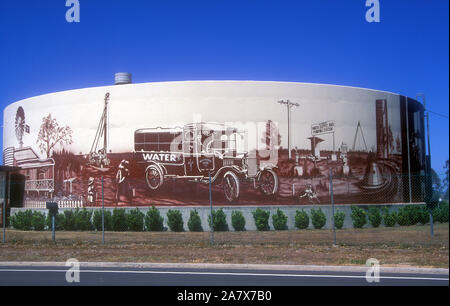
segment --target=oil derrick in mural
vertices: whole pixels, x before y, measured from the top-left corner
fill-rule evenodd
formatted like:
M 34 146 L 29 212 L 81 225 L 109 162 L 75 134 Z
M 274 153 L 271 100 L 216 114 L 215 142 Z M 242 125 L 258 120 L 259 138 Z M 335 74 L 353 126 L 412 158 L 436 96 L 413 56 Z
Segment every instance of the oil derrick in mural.
M 107 156 L 108 142 L 108 105 L 110 94 L 106 93 L 104 100 L 104 107 L 103 111 L 96 133 L 90 152 L 89 157 L 89 164 L 102 168 L 110 165 L 110 161 Z M 100 141 L 103 137 L 103 147 L 99 148 Z
M 389 158 L 390 148 L 393 147 L 393 137 L 391 129 L 389 125 L 388 116 L 388 111 L 387 102 L 384 98 L 384 100 L 376 100 L 376 127 L 377 149 L 377 157 L 380 158 L 385 158 L 385 159 Z
M 358 120 L 358 122 L 354 138 L 352 149 L 352 151 L 354 151 L 356 150 L 356 146 L 358 137 L 358 134 L 360 134 L 364 144 L 364 149 L 363 151 L 367 152 L 368 150 L 364 135 L 361 123 Z

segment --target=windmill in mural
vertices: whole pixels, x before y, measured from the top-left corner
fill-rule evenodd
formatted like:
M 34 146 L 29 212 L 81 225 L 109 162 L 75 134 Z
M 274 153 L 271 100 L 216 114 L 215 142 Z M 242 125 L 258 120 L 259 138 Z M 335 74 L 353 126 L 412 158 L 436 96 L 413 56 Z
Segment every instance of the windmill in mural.
M 110 161 L 107 156 L 108 144 L 108 105 L 110 94 L 106 93 L 104 100 L 104 107 L 103 111 L 96 133 L 90 152 L 89 157 L 89 164 L 102 168 L 110 165 Z M 100 139 L 103 139 L 103 148 L 98 147 L 101 145 Z
M 19 148 L 23 148 L 23 137 L 25 133 L 29 133 L 30 132 L 30 128 L 26 125 L 25 120 L 25 113 L 23 108 L 19 107 L 17 110 L 15 120 L 15 131 L 16 137 L 19 143 Z

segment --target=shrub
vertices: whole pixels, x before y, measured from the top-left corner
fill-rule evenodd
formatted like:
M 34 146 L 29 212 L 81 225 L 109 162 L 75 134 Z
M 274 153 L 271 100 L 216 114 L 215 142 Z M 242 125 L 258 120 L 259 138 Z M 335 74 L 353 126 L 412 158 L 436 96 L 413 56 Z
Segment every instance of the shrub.
M 427 209 L 422 205 L 407 205 L 402 207 L 401 207 L 398 212 L 398 219 L 397 221 L 399 225 L 403 226 L 407 226 L 414 225 L 418 223 L 426 224 L 428 221 L 429 217 L 427 216 L 428 214 Z
M 375 228 L 379 227 L 382 221 L 382 216 L 379 208 L 375 207 L 370 207 L 368 213 L 368 218 L 371 225 Z
M 354 206 L 350 209 L 352 210 L 351 217 L 353 222 L 353 226 L 356 228 L 362 228 L 367 222 L 367 215 L 366 211 L 359 207 L 356 207 Z
M 313 225 L 315 229 L 321 229 L 326 223 L 326 217 L 321 208 L 316 209 L 311 209 L 311 220 Z
M 383 221 L 386 227 L 393 227 L 396 225 L 397 221 L 397 213 L 395 212 L 389 212 L 389 208 L 388 207 L 384 207 L 383 217 Z
M 184 231 L 184 227 L 182 215 L 180 211 L 178 210 L 168 210 L 167 215 L 167 222 L 169 227 L 171 231 L 176 232 L 180 232 Z
M 191 210 L 190 213 L 190 217 L 188 221 L 188 227 L 190 231 L 195 232 L 202 232 L 203 230 L 201 223 L 201 220 L 197 211 L 195 210 Z
M 427 224 L 430 220 L 429 214 L 429 210 L 426 205 L 421 205 L 417 210 L 417 222 L 423 225 Z
M 94 228 L 98 231 L 102 231 L 102 211 L 100 210 L 95 210 L 94 214 L 93 215 L 93 224 Z M 112 229 L 112 215 L 110 211 L 105 209 L 104 214 L 104 219 L 105 231 L 111 231 Z
M 124 209 L 119 209 L 115 208 L 113 211 L 112 216 L 112 227 L 113 231 L 123 232 L 128 230 L 126 213 Z
M 447 202 L 443 202 L 438 207 L 433 210 L 433 218 L 437 221 L 435 222 L 445 223 L 449 222 L 449 205 Z
M 304 210 L 300 211 L 297 210 L 296 212 L 295 219 L 295 226 L 299 229 L 307 229 L 309 226 L 310 220 L 308 215 Z
M 66 229 L 64 227 L 65 223 L 65 217 L 63 213 L 58 213 L 55 217 L 55 231 L 62 231 Z M 48 214 L 46 218 L 46 221 L 47 229 L 51 231 L 52 229 L 52 218 L 50 214 Z
M 34 231 L 42 231 L 45 229 L 46 223 L 46 215 L 43 213 L 36 211 L 32 214 L 31 224 Z
M 346 215 L 345 212 L 341 211 L 337 211 L 336 213 L 335 211 L 334 218 L 335 228 L 338 229 L 342 229 L 343 227 Z
M 277 211 L 275 215 L 272 215 L 272 222 L 275 230 L 287 230 L 287 222 L 288 218 L 285 214 L 284 212 L 279 209 L 277 209 Z
M 237 211 L 233 211 L 231 215 L 231 217 L 232 225 L 235 231 L 244 231 L 246 230 L 245 227 L 246 222 L 245 218 L 242 213 L 243 212 Z
M 130 231 L 139 232 L 143 231 L 144 229 L 144 214 L 137 208 L 135 208 L 135 209 L 128 211 L 126 215 L 127 221 L 127 226 Z
M 33 213 L 30 209 L 25 211 L 19 211 L 14 215 L 10 218 L 11 224 L 14 229 L 25 231 L 29 231 L 32 230 L 32 221 Z
M 145 224 L 146 230 L 151 231 L 163 231 L 164 228 L 163 223 L 163 218 L 160 214 L 159 210 L 152 206 L 152 208 L 148 210 L 146 215 L 145 216 Z
M 254 216 L 255 223 L 257 230 L 262 231 L 266 231 L 270 230 L 269 223 L 270 212 L 269 211 L 265 211 L 259 208 L 257 208 L 253 213 L 253 218 Z
M 218 232 L 223 231 L 227 231 L 229 230 L 228 225 L 226 220 L 226 216 L 222 209 L 218 209 L 220 210 L 214 210 L 212 213 L 212 223 L 211 222 L 211 216 L 208 217 L 208 221 L 210 225 L 212 224 L 212 225 L 213 230 Z
M 88 211 L 88 210 L 84 208 L 81 210 L 79 210 L 78 207 L 75 211 L 74 215 L 75 223 L 75 230 L 80 231 L 88 231 L 93 229 L 93 226 L 91 220 L 92 215 L 92 211 Z
M 73 211 L 71 210 L 65 210 L 63 213 L 64 217 L 62 226 L 65 231 L 74 231 L 76 230 L 75 215 Z

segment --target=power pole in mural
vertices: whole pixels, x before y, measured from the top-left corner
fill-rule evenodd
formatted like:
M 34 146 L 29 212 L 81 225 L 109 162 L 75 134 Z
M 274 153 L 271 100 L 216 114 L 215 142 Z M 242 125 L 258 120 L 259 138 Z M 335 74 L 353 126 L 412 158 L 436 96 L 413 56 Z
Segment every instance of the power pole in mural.
M 107 156 L 108 146 L 108 136 L 109 138 L 108 129 L 108 103 L 110 98 L 110 94 L 106 93 L 104 100 L 104 107 L 103 111 L 96 133 L 93 144 L 92 144 L 89 156 L 89 162 L 94 165 L 98 167 L 108 166 L 110 165 L 110 161 Z M 103 148 L 98 150 L 99 142 L 103 136 Z
M 287 109 L 288 121 L 288 157 L 290 161 L 291 159 L 291 145 L 290 141 L 291 129 L 291 108 L 295 106 L 299 108 L 300 104 L 292 102 L 289 100 L 283 101 L 285 100 L 278 101 L 278 103 L 282 105 L 286 105 Z

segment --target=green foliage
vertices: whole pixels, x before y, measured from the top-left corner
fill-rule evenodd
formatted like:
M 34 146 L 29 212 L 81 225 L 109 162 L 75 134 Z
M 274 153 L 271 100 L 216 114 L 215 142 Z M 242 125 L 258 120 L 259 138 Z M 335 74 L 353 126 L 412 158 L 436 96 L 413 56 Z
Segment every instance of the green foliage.
M 64 214 L 60 213 L 58 213 L 55 217 L 55 231 L 61 231 L 65 230 L 64 226 L 65 222 L 65 218 Z M 46 218 L 46 221 L 47 229 L 51 231 L 52 229 L 52 216 L 48 214 Z
M 77 208 L 74 213 L 75 225 L 75 230 L 78 231 L 88 231 L 93 229 L 93 226 L 91 221 L 92 215 L 93 212 L 84 208 L 81 210 Z
M 369 223 L 375 228 L 379 227 L 382 221 L 382 217 L 380 209 L 376 207 L 370 207 L 368 211 L 368 215 Z
M 353 223 L 354 228 L 362 228 L 367 222 L 367 212 L 361 208 L 359 207 L 354 206 L 350 209 L 352 210 L 351 215 L 351 216 Z
M 242 213 L 243 212 L 237 211 L 233 211 L 231 215 L 231 217 L 232 225 L 235 231 L 244 231 L 246 230 L 245 227 L 246 222 L 245 218 Z
M 346 215 L 345 212 L 341 211 L 337 211 L 336 213 L 335 211 L 334 218 L 335 228 L 338 229 L 342 229 L 343 227 Z
M 46 222 L 46 215 L 43 213 L 36 211 L 32 213 L 32 218 L 31 222 L 33 230 L 37 231 L 41 231 L 45 230 Z
M 299 211 L 297 209 L 295 217 L 295 226 L 299 229 L 306 229 L 309 227 L 310 219 L 307 213 L 303 210 Z
M 93 216 L 93 224 L 94 228 L 98 231 L 102 231 L 102 210 L 98 209 L 94 211 Z M 113 229 L 112 226 L 112 215 L 110 211 L 105 209 L 104 214 L 104 219 L 105 231 L 110 231 Z
M 311 220 L 313 225 L 315 229 L 320 229 L 324 227 L 326 223 L 326 216 L 322 210 L 320 208 L 316 209 L 311 209 Z
M 262 231 L 266 231 L 270 230 L 269 223 L 270 212 L 268 211 L 263 210 L 259 208 L 257 208 L 253 213 L 253 215 L 255 223 L 257 230 Z
M 24 231 L 28 231 L 32 230 L 32 221 L 33 213 L 30 209 L 25 211 L 19 211 L 14 215 L 10 217 L 11 226 L 15 229 Z
M 407 205 L 400 208 L 398 212 L 397 219 L 398 224 L 402 226 L 408 226 L 415 225 L 418 223 L 425 224 L 429 221 L 429 216 L 428 209 L 423 205 Z
M 176 232 L 180 232 L 184 231 L 184 227 L 182 215 L 180 211 L 178 210 L 168 210 L 167 215 L 167 222 L 169 227 L 171 231 Z
M 223 231 L 227 231 L 229 230 L 228 225 L 226 220 L 226 216 L 222 209 L 218 209 L 220 210 L 214 210 L 212 213 L 212 223 L 211 222 L 211 216 L 208 217 L 208 221 L 210 225 L 212 224 L 212 225 L 213 230 L 219 232 Z
M 396 225 L 397 221 L 397 213 L 395 212 L 389 212 L 389 208 L 388 207 L 384 207 L 383 210 L 383 221 L 386 227 L 393 227 Z
M 190 231 L 195 232 L 202 232 L 203 230 L 201 223 L 201 220 L 197 211 L 198 210 L 191 210 L 190 213 L 190 217 L 188 221 L 188 227 Z
M 287 230 L 287 222 L 288 218 L 285 214 L 284 212 L 279 209 L 278 208 L 276 214 L 272 215 L 272 222 L 275 230 Z
M 75 214 L 73 210 L 65 210 L 63 213 L 64 219 L 62 219 L 63 223 L 62 226 L 64 231 L 75 231 L 76 229 L 76 227 Z
M 128 211 L 126 215 L 127 221 L 127 226 L 130 231 L 139 232 L 143 231 L 144 229 L 144 214 L 137 208 L 135 208 L 135 209 Z
M 113 211 L 112 218 L 112 227 L 113 231 L 123 232 L 128 230 L 126 211 L 123 209 L 119 209 L 115 208 Z
M 160 214 L 159 210 L 152 206 L 152 208 L 148 210 L 146 215 L 145 216 L 145 226 L 147 231 L 163 231 L 164 229 L 163 222 L 163 218 Z
M 449 221 L 449 204 L 446 202 L 442 202 L 444 203 L 440 203 L 439 207 L 438 207 L 433 210 L 433 217 L 436 222 L 444 223 L 448 223 Z

